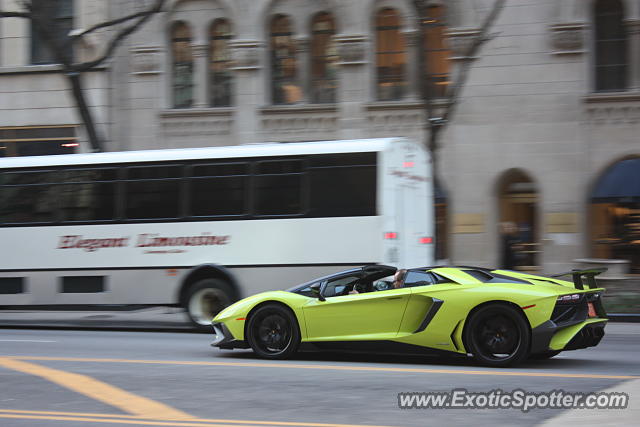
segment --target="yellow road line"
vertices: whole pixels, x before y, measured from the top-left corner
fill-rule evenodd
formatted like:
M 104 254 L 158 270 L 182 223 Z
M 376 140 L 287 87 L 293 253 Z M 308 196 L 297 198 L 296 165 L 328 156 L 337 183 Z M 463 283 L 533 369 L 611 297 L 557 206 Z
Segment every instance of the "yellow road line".
M 100 381 L 87 376 L 58 370 L 10 358 L 0 357 L 0 366 L 9 369 L 40 377 L 93 399 L 115 407 L 132 414 L 152 418 L 179 420 L 194 418 L 186 413 L 149 399 L 134 394 Z
M 112 422 L 131 421 L 136 422 L 171 422 L 168 420 L 163 420 L 158 418 L 150 419 L 138 416 L 92 413 L 82 413 L 51 411 L 34 411 L 22 410 L 0 409 L 0 419 L 14 415 L 28 418 L 35 417 L 63 417 L 72 420 L 83 419 L 108 419 Z M 385 427 L 383 426 L 340 424 L 297 422 L 254 421 L 242 420 L 212 419 L 204 419 L 195 418 L 178 422 L 182 423 L 193 424 L 199 426 L 213 425 L 219 427 L 223 425 L 233 425 L 233 427 L 270 425 L 271 426 L 290 426 L 313 427 Z M 184 425 L 173 422 L 168 425 Z
M 98 423 L 124 424 L 143 425 L 168 426 L 185 427 L 239 427 L 239 424 L 220 424 L 204 423 L 189 421 L 165 421 L 140 419 L 106 418 L 73 417 L 65 416 L 47 416 L 29 415 L 7 414 L 0 414 L 0 418 L 17 419 L 60 421 L 91 422 Z M 254 426 L 244 425 L 244 427 L 252 427 Z
M 638 379 L 640 376 L 626 375 L 588 374 L 553 372 L 537 372 L 494 370 L 437 369 L 433 368 L 408 368 L 386 367 L 360 366 L 308 364 L 290 363 L 248 362 L 218 362 L 196 361 L 175 361 L 128 359 L 97 358 L 56 357 L 38 356 L 7 356 L 5 357 L 25 360 L 44 361 L 94 362 L 101 363 L 123 363 L 169 365 L 247 367 L 327 370 L 352 371 L 379 372 L 423 373 L 442 374 L 455 374 L 501 376 L 532 377 L 572 378 L 595 379 Z

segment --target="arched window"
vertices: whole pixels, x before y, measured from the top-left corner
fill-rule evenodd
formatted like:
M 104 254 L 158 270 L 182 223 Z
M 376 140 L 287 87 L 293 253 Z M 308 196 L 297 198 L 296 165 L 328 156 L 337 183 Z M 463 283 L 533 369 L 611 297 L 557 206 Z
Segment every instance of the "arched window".
M 189 28 L 184 22 L 179 22 L 173 25 L 171 32 L 171 46 L 173 66 L 172 68 L 173 74 L 172 87 L 173 85 L 173 108 L 187 108 L 192 106 L 193 102 L 193 59 L 191 45 L 191 33 Z
M 500 229 L 500 263 L 502 268 L 529 271 L 535 271 L 539 265 L 539 251 L 537 213 L 539 206 L 539 199 L 537 187 L 531 177 L 525 172 L 519 169 L 511 169 L 502 174 L 498 182 L 498 198 Z
M 445 96 L 447 87 L 449 83 L 449 60 L 450 52 L 447 46 L 445 32 L 446 28 L 445 15 L 445 8 L 441 5 L 432 5 L 426 8 L 427 16 L 422 20 L 424 35 L 424 64 L 425 82 L 430 85 L 428 88 L 430 97 L 441 97 Z
M 621 0 L 598 0 L 595 5 L 595 85 L 596 91 L 617 91 L 626 89 L 627 47 L 626 32 L 623 21 L 624 15 L 623 6 Z
M 229 48 L 229 42 L 232 37 L 230 22 L 226 19 L 218 19 L 212 23 L 210 30 L 209 73 L 209 102 L 211 107 L 226 107 L 231 105 L 232 82 L 230 49 Z
M 272 99 L 274 104 L 293 104 L 302 101 L 302 91 L 297 78 L 296 46 L 293 37 L 290 18 L 284 15 L 278 15 L 273 18 L 270 28 L 270 44 L 272 72 Z
M 401 33 L 401 22 L 399 14 L 395 9 L 385 8 L 378 12 L 375 19 L 376 41 L 377 98 L 379 100 L 396 100 L 400 99 L 404 96 L 407 83 L 406 80 L 406 71 L 407 61 L 405 41 Z
M 333 38 L 335 31 L 335 26 L 333 16 L 328 13 L 319 13 L 312 19 L 311 62 L 311 94 L 312 102 L 317 103 L 332 103 L 336 101 L 337 78 L 337 54 Z

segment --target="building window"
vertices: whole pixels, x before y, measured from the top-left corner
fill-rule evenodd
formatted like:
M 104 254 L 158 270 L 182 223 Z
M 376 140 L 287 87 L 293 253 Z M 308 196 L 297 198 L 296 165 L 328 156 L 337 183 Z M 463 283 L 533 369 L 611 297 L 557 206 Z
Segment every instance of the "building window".
M 232 82 L 231 67 L 231 59 L 229 46 L 229 42 L 232 37 L 230 22 L 226 19 L 219 19 L 214 21 L 210 29 L 209 71 L 209 94 L 210 106 L 215 107 L 227 107 L 231 105 Z
M 180 22 L 173 25 L 171 36 L 173 68 L 173 108 L 187 108 L 192 106 L 193 102 L 193 60 L 191 44 L 191 33 L 189 27 L 184 23 Z
M 291 28 L 291 22 L 289 17 L 284 15 L 276 15 L 271 22 L 270 46 L 272 61 L 272 99 L 274 104 L 293 104 L 302 101 L 302 90 L 299 84 L 297 77 L 296 47 Z
M 58 126 L 41 127 L 37 126 L 23 127 L 8 127 L 0 128 L 0 157 L 29 156 L 67 154 L 73 154 L 79 145 L 75 133 L 75 125 L 62 125 Z
M 446 28 L 445 15 L 445 8 L 440 5 L 433 5 L 427 8 L 427 16 L 422 20 L 424 35 L 424 64 L 425 80 L 428 85 L 428 94 L 432 97 L 444 97 L 449 83 L 449 62 L 450 52 L 447 46 L 445 32 Z
M 595 84 L 596 91 L 618 91 L 626 89 L 627 47 L 626 32 L 623 20 L 624 14 L 622 2 L 618 0 L 597 0 L 595 7 Z
M 33 6 L 35 10 L 40 12 L 51 18 L 45 21 L 51 24 L 49 30 L 52 36 L 56 38 L 59 45 L 63 45 L 65 48 L 64 54 L 69 58 L 73 58 L 73 53 L 71 44 L 66 44 L 69 32 L 73 30 L 73 0 L 33 0 Z M 35 65 L 48 64 L 52 64 L 58 62 L 41 36 L 32 24 L 31 31 L 31 63 Z
M 399 100 L 404 96 L 407 83 L 406 80 L 406 73 L 407 59 L 405 42 L 401 32 L 401 21 L 398 13 L 395 9 L 385 8 L 378 12 L 375 19 L 376 41 L 377 96 L 377 99 L 382 101 L 393 100 Z
M 312 25 L 311 56 L 311 94 L 312 102 L 317 103 L 331 103 L 336 102 L 337 76 L 337 54 L 333 38 L 335 31 L 335 26 L 333 16 L 328 13 L 319 13 L 313 18 Z
M 640 157 L 635 157 L 622 160 L 609 167 L 599 178 L 596 182 L 590 197 L 590 210 L 592 246 L 592 256 L 597 258 L 626 260 L 630 263 L 631 272 L 635 274 L 640 273 L 640 185 Z

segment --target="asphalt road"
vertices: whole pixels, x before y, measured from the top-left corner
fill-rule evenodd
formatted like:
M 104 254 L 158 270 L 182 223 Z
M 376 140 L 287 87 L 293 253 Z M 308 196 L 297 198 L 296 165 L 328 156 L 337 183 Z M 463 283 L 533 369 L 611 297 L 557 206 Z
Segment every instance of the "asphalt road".
M 465 360 L 450 361 L 419 357 L 313 353 L 303 353 L 293 360 L 272 362 L 256 359 L 250 351 L 221 351 L 210 347 L 211 336 L 204 334 L 96 331 L 26 330 L 0 329 L 0 427 L 43 427 L 131 425 L 220 426 L 288 426 L 325 427 L 329 424 L 402 426 L 537 425 L 560 414 L 558 409 L 533 409 L 526 413 L 516 409 L 399 409 L 397 394 L 401 392 L 447 391 L 458 388 L 480 391 L 522 389 L 535 392 L 563 389 L 567 391 L 597 391 L 619 387 L 632 376 L 640 377 L 640 324 L 610 324 L 600 347 L 566 353 L 547 361 L 525 363 L 517 368 L 493 369 L 476 366 Z M 631 401 L 636 403 L 640 396 L 631 394 Z

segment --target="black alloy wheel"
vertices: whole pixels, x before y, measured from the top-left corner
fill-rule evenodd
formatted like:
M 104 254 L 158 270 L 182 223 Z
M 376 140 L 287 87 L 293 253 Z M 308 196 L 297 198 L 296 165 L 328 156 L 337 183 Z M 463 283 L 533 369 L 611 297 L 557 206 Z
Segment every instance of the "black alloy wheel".
M 286 308 L 278 304 L 268 304 L 258 308 L 249 318 L 246 331 L 248 343 L 256 354 L 262 358 L 273 359 L 286 359 L 296 352 L 300 343 L 300 334 L 297 321 L 293 313 Z
M 530 345 L 530 328 L 522 313 L 510 306 L 495 303 L 483 306 L 471 315 L 465 328 L 464 335 L 467 348 L 477 362 L 487 366 L 502 367 L 511 365 L 520 361 L 528 356 Z

